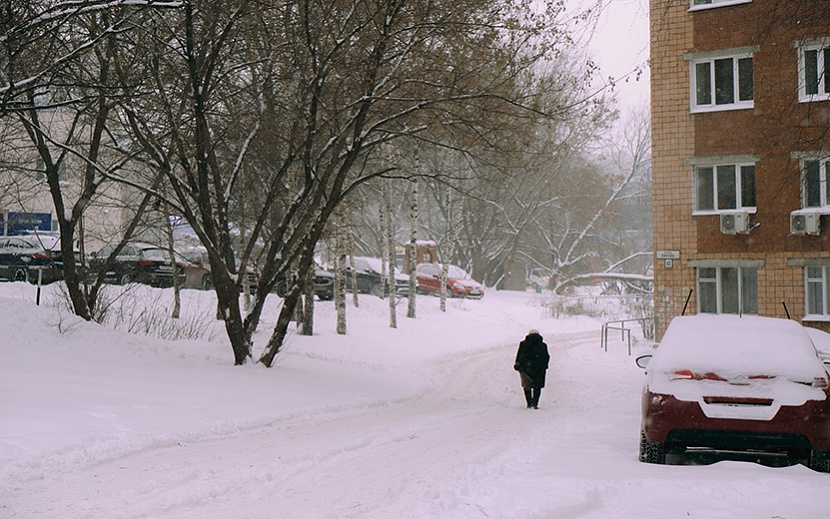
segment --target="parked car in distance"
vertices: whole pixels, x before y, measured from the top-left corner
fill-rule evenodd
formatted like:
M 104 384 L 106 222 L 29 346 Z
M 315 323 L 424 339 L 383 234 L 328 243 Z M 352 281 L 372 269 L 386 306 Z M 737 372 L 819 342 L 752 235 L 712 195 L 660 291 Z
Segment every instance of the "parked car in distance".
M 364 293 L 373 295 L 379 297 L 383 295 L 381 291 L 383 285 L 382 260 L 378 258 L 356 256 L 354 259 L 354 270 L 357 280 L 357 289 L 358 293 Z M 407 295 L 409 286 L 409 278 L 405 275 L 399 272 L 396 267 L 395 272 L 395 293 L 398 295 Z M 351 265 L 347 261 L 346 276 L 346 287 L 347 291 L 353 291 L 353 277 Z
M 214 286 L 210 263 L 208 258 L 207 251 L 203 249 L 192 249 L 181 253 L 182 257 L 187 261 L 185 268 L 185 281 L 183 287 L 204 290 L 212 290 Z M 246 268 L 248 282 L 251 293 L 255 293 L 256 288 L 258 281 L 258 277 L 255 270 L 252 266 L 248 265 Z M 235 264 L 239 265 L 238 259 Z
M 315 263 L 314 270 L 314 294 L 321 300 L 328 301 L 334 299 L 334 287 L 333 274 L 325 270 Z M 275 285 L 275 290 L 278 296 L 283 297 L 287 294 L 287 283 L 285 278 L 280 278 Z
M 446 297 L 458 297 L 478 299 L 484 297 L 484 286 L 476 281 L 465 271 L 459 267 L 449 264 L 446 282 Z M 442 265 L 435 263 L 421 263 L 416 266 L 417 291 L 422 293 L 439 295 L 441 288 L 441 275 Z
M 137 242 L 132 242 L 125 245 L 117 256 L 110 269 L 104 273 L 104 282 L 122 285 L 134 282 L 157 287 L 173 287 L 173 274 L 174 270 L 170 260 L 170 256 L 167 249 L 152 244 Z M 114 250 L 115 245 L 108 245 L 92 254 L 90 261 L 93 268 L 102 266 Z M 183 258 L 177 257 L 175 270 L 181 287 L 185 281 L 185 269 L 188 262 Z
M 38 282 L 39 271 L 43 273 L 40 281 L 44 284 L 52 283 L 63 278 L 63 264 L 59 236 L 44 233 L 36 235 L 24 235 L 0 237 L 0 278 L 15 281 L 29 281 L 34 284 Z M 76 260 L 80 260 L 80 255 L 76 252 Z
M 827 363 L 822 362 L 807 330 L 795 321 L 768 317 L 706 314 L 674 318 L 654 354 L 638 357 L 637 364 L 646 369 L 646 379 L 643 389 L 639 456 L 641 462 L 665 464 L 667 454 L 686 455 L 696 451 L 705 451 L 713 453 L 758 452 L 786 456 L 790 460 L 801 462 L 818 471 L 830 472 L 830 376 Z

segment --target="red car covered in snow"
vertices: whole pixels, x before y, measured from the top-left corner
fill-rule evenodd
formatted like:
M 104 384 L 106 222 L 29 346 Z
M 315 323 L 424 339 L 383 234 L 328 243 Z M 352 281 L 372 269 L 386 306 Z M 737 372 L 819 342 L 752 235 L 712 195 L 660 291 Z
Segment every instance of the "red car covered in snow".
M 637 364 L 646 369 L 646 379 L 643 389 L 639 458 L 646 463 L 665 463 L 667 454 L 685 455 L 694 451 L 771 453 L 804 463 L 817 471 L 830 472 L 830 376 L 827 363 L 821 360 L 807 330 L 795 321 L 765 317 L 703 314 L 695 316 L 676 317 L 670 324 L 654 354 L 638 357 Z
M 484 286 L 472 278 L 469 273 L 454 265 L 449 265 L 446 281 L 446 297 L 454 297 L 480 299 L 484 296 Z M 421 293 L 440 295 L 442 265 L 435 263 L 421 263 L 416 266 L 416 273 L 417 291 Z

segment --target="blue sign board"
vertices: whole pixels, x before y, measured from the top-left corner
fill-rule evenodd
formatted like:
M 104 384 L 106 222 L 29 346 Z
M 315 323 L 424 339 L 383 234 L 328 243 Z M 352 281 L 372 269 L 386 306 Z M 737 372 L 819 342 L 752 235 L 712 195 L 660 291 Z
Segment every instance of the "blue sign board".
M 52 231 L 52 217 L 51 213 L 36 213 L 14 212 L 6 212 L 6 235 L 16 235 L 35 230 L 40 231 Z

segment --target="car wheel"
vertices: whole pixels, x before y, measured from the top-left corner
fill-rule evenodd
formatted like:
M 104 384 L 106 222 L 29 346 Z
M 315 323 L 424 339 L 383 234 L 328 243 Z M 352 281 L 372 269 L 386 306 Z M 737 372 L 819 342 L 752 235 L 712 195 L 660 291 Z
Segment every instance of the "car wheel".
M 381 297 L 381 287 L 379 283 L 375 283 L 371 285 L 369 292 L 372 295 L 377 297 Z
M 119 280 L 119 285 L 126 285 L 132 282 L 132 276 L 128 273 L 124 273 L 119 277 L 118 282 Z
M 445 289 L 446 293 L 446 298 L 449 299 L 453 298 L 454 297 L 454 293 L 452 287 L 448 285 L 447 285 Z
M 664 444 L 659 442 L 653 443 L 648 442 L 644 432 L 641 430 L 639 454 L 639 460 L 642 462 L 656 464 L 665 464 L 665 448 Z
M 28 273 L 27 269 L 23 268 L 19 268 L 14 271 L 12 277 L 13 281 L 28 281 Z
M 826 473 L 830 472 L 830 451 L 826 450 L 810 450 L 809 467 L 810 468 L 818 472 L 822 472 Z
M 208 291 L 213 289 L 213 284 L 211 275 L 207 274 L 206 274 L 202 277 L 201 284 L 201 289 L 204 290 Z

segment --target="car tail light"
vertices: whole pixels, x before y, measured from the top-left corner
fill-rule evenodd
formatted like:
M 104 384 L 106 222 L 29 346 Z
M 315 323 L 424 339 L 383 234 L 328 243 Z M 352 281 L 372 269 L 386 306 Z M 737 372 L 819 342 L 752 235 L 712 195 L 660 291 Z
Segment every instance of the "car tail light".
M 670 380 L 692 380 L 695 378 L 693 373 L 689 370 L 679 370 L 671 373 L 669 375 Z

